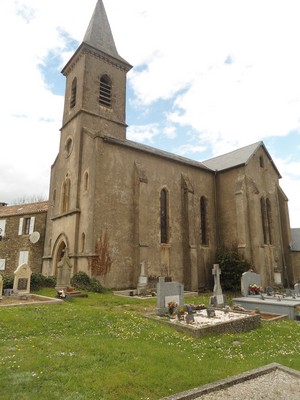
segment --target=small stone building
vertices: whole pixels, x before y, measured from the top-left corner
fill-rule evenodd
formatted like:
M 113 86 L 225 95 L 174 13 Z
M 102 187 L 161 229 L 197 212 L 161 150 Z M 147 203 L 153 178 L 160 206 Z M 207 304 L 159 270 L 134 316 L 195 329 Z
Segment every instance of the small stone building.
M 126 74 L 132 67 L 117 51 L 102 0 L 98 0 L 95 10 L 82 42 L 62 71 L 66 79 L 65 99 L 59 151 L 51 170 L 50 189 L 43 262 L 43 274 L 56 275 L 58 265 L 67 247 L 73 272 L 82 271 L 98 278 L 104 286 L 112 288 L 136 287 L 142 266 L 146 276 L 167 276 L 184 284 L 185 289 L 195 290 L 210 285 L 212 280 L 211 271 L 217 247 L 237 245 L 242 256 L 248 260 L 262 276 L 262 285 L 273 285 L 275 272 L 280 272 L 284 283 L 288 274 L 293 280 L 293 271 L 290 253 L 290 230 L 288 212 L 288 201 L 279 184 L 280 174 L 263 143 L 259 142 L 222 156 L 201 163 L 130 141 L 126 137 Z
M 19 265 L 24 264 L 28 264 L 33 272 L 41 272 L 45 230 L 46 230 L 46 218 L 48 207 L 48 201 L 9 206 L 4 203 L 0 203 L 0 273 L 4 275 L 12 275 Z

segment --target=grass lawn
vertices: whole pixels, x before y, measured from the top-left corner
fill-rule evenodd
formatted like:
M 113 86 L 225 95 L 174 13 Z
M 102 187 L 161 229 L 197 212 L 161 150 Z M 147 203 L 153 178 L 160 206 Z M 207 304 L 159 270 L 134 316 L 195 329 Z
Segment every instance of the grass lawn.
M 110 293 L 102 294 L 89 293 L 88 298 L 77 298 L 59 305 L 51 305 L 20 307 L 0 307 L 0 400 L 51 399 L 143 400 L 153 400 L 224 378 L 274 362 L 300 370 L 300 325 L 293 321 L 285 320 L 278 322 L 263 322 L 261 328 L 242 334 L 230 334 L 197 339 L 185 334 L 177 332 L 170 327 L 145 318 L 143 314 L 154 310 L 156 306 L 156 298 L 145 300 L 115 296 Z M 208 296 L 185 297 L 186 302 L 208 304 Z M 41 294 L 54 297 L 56 291 L 49 289 L 38 292 Z

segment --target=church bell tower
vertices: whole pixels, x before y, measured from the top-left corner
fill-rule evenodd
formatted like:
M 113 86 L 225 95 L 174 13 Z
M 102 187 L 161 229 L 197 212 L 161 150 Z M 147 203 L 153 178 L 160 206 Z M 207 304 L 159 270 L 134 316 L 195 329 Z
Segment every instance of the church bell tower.
M 126 140 L 125 108 L 126 104 L 126 74 L 133 67 L 118 54 L 102 0 L 98 0 L 93 14 L 82 42 L 62 71 L 66 79 L 65 99 L 61 131 L 59 153 L 51 169 L 50 191 L 44 254 L 43 271 L 46 275 L 55 275 L 64 249 L 67 248 L 74 274 L 79 270 L 89 270 L 89 263 L 95 252 L 95 219 L 97 198 L 103 189 L 96 186 L 103 180 L 98 174 L 104 170 L 102 152 L 104 138 L 109 137 L 118 140 Z
M 126 125 L 125 121 L 126 83 L 126 73 L 132 68 L 130 64 L 118 55 L 111 30 L 102 0 L 98 0 L 93 14 L 82 43 L 61 72 L 66 76 L 66 85 L 65 100 L 63 118 L 63 128 L 80 115 L 84 115 L 82 120 L 85 121 L 88 116 L 89 122 L 84 124 L 87 128 L 100 133 L 122 139 L 125 139 L 125 135 Z

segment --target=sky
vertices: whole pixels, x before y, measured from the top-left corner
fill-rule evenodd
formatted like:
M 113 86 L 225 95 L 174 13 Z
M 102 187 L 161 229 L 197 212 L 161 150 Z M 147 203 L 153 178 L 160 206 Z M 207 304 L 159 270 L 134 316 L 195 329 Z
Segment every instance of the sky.
M 127 138 L 195 160 L 202 161 L 259 141 L 263 141 L 282 176 L 280 184 L 289 201 L 291 227 L 300 227 L 300 83 L 299 20 L 300 0 L 103 0 L 119 54 L 135 67 L 127 74 Z M 50 169 L 58 152 L 65 86 L 65 79 L 60 72 L 82 41 L 97 0 L 0 0 L 0 29 L 2 54 L 0 68 L 1 99 L 0 115 L 1 121 L 0 200 L 12 204 L 24 199 L 48 199 Z

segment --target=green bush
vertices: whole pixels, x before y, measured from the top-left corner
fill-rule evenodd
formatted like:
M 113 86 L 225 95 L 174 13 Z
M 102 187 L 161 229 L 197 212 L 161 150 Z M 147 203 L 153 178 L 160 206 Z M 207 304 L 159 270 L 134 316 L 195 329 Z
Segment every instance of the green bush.
M 32 273 L 31 277 L 31 281 L 30 286 L 31 290 L 35 291 L 43 288 L 54 287 L 55 287 L 56 283 L 56 278 L 51 276 L 52 277 L 47 277 L 40 273 Z
M 38 273 L 33 273 L 31 274 L 30 289 L 34 291 L 41 289 L 43 286 L 43 279 L 42 274 Z
M 13 289 L 14 275 L 4 275 L 3 278 L 3 289 Z
M 95 278 L 91 278 L 90 285 L 91 288 L 90 291 L 98 293 L 103 293 L 104 291 L 104 289 L 100 282 Z
M 56 277 L 54 276 L 47 276 L 49 277 L 44 277 L 44 287 L 51 288 L 51 287 L 55 287 L 56 285 Z
M 79 272 L 75 274 L 74 274 L 72 278 L 71 279 L 71 285 L 80 290 L 88 290 L 88 288 L 90 285 L 90 277 L 84 272 Z
M 220 277 L 221 285 L 223 289 L 228 291 L 239 292 L 241 289 L 241 279 L 242 273 L 248 270 L 250 264 L 240 256 L 237 245 L 232 245 L 232 247 L 230 248 L 223 247 L 218 249 L 216 256 L 217 262 L 220 266 L 222 272 Z
M 56 283 L 56 278 L 51 276 L 52 277 L 47 277 L 43 275 L 40 273 L 32 273 L 30 283 L 30 289 L 34 291 L 44 288 L 55 287 Z M 3 289 L 13 289 L 14 277 L 14 275 L 4 275 L 3 278 Z
M 73 275 L 71 279 L 71 285 L 75 287 L 75 288 L 79 290 L 84 290 L 99 293 L 103 293 L 104 290 L 102 286 L 99 281 L 95 278 L 90 278 L 86 273 L 81 271 Z

